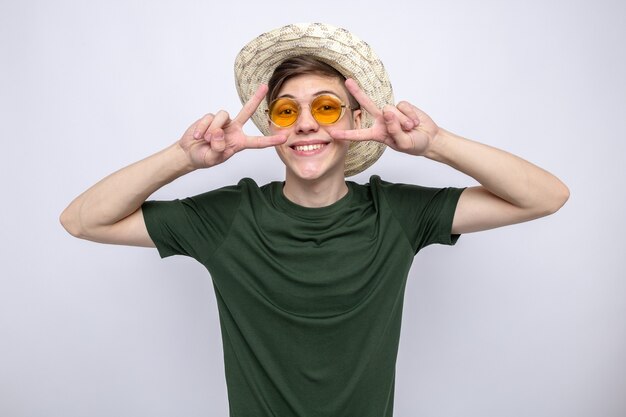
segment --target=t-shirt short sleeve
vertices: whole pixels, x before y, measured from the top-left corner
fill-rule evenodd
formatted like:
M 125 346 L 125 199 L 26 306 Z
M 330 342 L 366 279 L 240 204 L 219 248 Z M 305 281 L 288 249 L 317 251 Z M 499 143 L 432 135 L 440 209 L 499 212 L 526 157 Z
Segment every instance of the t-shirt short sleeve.
M 394 184 L 383 181 L 375 175 L 369 182 L 377 185 L 385 196 L 396 218 L 401 225 L 413 249 L 416 253 L 422 248 L 431 244 L 438 244 L 455 245 L 460 235 L 455 235 L 451 233 L 453 219 L 458 200 L 465 188 L 436 188 L 405 184 Z
M 202 261 L 217 249 L 227 234 L 230 226 L 236 214 L 241 197 L 239 186 L 232 186 L 223 188 L 180 200 L 164 201 L 146 201 L 142 206 L 144 220 L 149 234 L 156 246 L 162 258 L 174 255 L 186 255 Z

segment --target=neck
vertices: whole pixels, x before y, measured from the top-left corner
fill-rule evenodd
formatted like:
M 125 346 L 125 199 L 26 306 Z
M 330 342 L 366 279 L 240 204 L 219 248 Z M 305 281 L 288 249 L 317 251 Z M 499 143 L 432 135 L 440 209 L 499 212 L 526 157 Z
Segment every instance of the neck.
M 328 206 L 338 201 L 347 194 L 348 188 L 343 175 L 326 178 L 321 178 L 313 180 L 305 180 L 289 174 L 288 171 L 286 178 L 283 192 L 286 198 L 294 203 L 304 207 L 310 207 L 312 208 Z

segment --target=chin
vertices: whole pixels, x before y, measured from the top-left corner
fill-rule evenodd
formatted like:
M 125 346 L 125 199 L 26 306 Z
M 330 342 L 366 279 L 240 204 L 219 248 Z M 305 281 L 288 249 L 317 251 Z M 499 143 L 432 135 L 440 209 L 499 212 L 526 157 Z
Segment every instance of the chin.
M 343 174 L 344 170 L 340 167 L 336 167 L 330 168 L 331 167 L 313 166 L 303 167 L 294 167 L 286 169 L 289 177 L 289 173 L 294 177 L 302 180 L 309 181 L 315 181 L 324 178 L 330 178 L 335 176 L 339 177 L 340 175 L 343 179 Z M 340 173 L 341 175 L 337 174 Z
M 299 178 L 299 179 L 312 181 L 313 180 L 317 180 L 325 176 L 326 172 L 322 169 L 308 168 L 301 169 L 291 170 L 292 176 Z

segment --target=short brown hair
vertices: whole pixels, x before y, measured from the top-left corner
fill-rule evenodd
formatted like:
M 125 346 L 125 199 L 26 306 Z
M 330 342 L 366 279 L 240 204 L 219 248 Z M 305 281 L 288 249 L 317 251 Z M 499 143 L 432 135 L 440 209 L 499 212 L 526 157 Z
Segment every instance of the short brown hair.
M 267 95 L 267 104 L 271 103 L 277 96 L 284 83 L 290 79 L 303 74 L 313 74 L 336 78 L 342 81 L 346 80 L 345 76 L 332 66 L 312 56 L 303 55 L 289 58 L 282 62 L 274 71 L 268 83 L 269 91 Z M 348 96 L 350 108 L 353 110 L 360 108 L 360 105 L 345 87 L 344 88 Z

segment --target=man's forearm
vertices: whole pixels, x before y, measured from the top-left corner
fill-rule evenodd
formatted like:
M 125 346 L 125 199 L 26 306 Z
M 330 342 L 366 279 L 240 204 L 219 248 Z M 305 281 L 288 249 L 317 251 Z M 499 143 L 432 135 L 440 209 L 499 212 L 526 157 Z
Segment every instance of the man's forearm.
M 463 138 L 440 128 L 440 132 L 425 156 L 433 160 L 444 163 L 474 178 L 488 191 L 515 206 L 527 210 L 535 212 L 539 215 L 546 213 L 551 213 L 559 209 L 567 199 L 569 192 L 566 186 L 555 176 L 531 163 L 505 151 Z
M 193 170 L 185 153 L 177 143 L 157 153 L 122 169 L 106 177 L 76 198 L 63 212 L 60 219 L 64 227 L 73 235 L 87 238 L 100 228 L 113 225 L 136 211 L 150 195 L 164 185 Z

